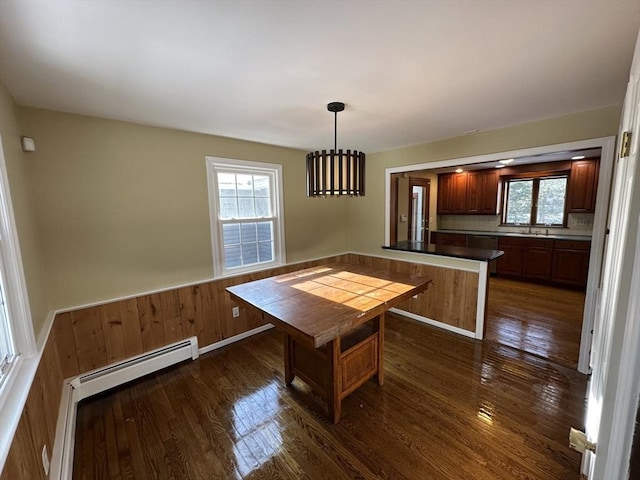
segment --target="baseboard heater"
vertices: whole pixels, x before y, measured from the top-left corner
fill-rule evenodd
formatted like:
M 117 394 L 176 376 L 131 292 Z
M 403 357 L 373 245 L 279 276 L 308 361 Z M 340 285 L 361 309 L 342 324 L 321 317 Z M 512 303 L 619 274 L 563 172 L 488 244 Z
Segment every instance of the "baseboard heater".
M 197 336 L 189 338 L 125 360 L 81 375 L 71 381 L 71 386 L 75 389 L 76 400 L 81 400 L 154 372 L 188 359 L 196 359 L 199 355 Z

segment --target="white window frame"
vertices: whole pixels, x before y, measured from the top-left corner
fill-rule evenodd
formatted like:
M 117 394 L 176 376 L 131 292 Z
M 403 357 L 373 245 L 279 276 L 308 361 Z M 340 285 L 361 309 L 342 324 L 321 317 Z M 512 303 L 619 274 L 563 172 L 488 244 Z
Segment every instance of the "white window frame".
M 285 230 L 284 226 L 282 165 L 270 163 L 206 156 L 206 163 L 210 216 L 214 277 L 224 277 L 271 268 L 286 263 L 285 252 Z M 273 236 L 273 244 L 274 256 L 272 261 L 237 267 L 225 268 L 222 234 L 222 225 L 219 216 L 218 188 L 216 174 L 220 171 L 243 173 L 258 173 L 270 175 L 273 179 L 272 205 L 273 217 L 268 217 L 274 221 Z
M 2 141 L 0 136 L 0 281 L 5 299 L 7 321 L 12 339 L 15 356 L 0 387 L 0 423 L 3 427 L 0 431 L 0 472 L 3 468 L 4 463 L 28 393 L 38 360 L 35 338 L 16 226 L 11 199 Z

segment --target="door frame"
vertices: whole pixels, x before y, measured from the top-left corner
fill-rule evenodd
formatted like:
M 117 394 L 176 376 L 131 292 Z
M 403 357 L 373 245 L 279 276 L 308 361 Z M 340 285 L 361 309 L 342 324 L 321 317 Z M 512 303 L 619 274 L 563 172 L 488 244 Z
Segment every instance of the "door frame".
M 409 231 L 409 239 L 411 239 L 413 226 L 413 218 L 414 214 L 413 207 L 413 186 L 421 186 L 427 190 L 423 200 L 424 207 L 424 211 L 426 218 L 427 225 L 429 225 L 430 195 L 430 179 L 409 176 L 409 181 Z M 424 241 L 425 243 L 429 243 L 429 228 L 427 228 L 425 233 L 426 235 Z
M 605 234 L 607 226 L 607 218 L 616 139 L 615 135 L 591 139 L 515 150 L 502 152 L 394 167 L 385 168 L 385 245 L 389 245 L 390 235 L 390 206 L 391 174 L 396 173 L 401 173 L 419 170 L 430 170 L 440 168 L 458 166 L 497 161 L 501 159 L 540 155 L 563 151 L 596 148 L 601 148 L 601 154 L 596 201 L 587 286 L 578 363 L 578 371 L 587 374 L 590 368 L 589 361 L 593 335 L 592 333 L 596 311 L 596 300 L 599 296 L 599 291 L 602 263 L 605 245 Z

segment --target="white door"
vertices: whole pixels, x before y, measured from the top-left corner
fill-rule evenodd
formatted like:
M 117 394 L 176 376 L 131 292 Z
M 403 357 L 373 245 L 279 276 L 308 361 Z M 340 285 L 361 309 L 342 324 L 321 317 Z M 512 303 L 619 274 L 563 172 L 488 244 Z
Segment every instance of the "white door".
M 587 439 L 597 445 L 595 454 L 588 451 L 584 454 L 582 471 L 590 480 L 621 480 L 627 478 L 627 472 L 640 384 L 640 300 L 640 238 L 638 229 L 640 213 L 640 183 L 637 179 L 640 114 L 640 39 L 639 35 L 632 65 L 630 78 L 624 104 L 616 154 L 608 227 L 609 231 L 605 249 L 600 293 L 597 301 L 590 366 L 593 372 L 588 387 L 586 426 Z M 629 151 L 621 155 L 621 142 L 626 131 L 631 133 Z

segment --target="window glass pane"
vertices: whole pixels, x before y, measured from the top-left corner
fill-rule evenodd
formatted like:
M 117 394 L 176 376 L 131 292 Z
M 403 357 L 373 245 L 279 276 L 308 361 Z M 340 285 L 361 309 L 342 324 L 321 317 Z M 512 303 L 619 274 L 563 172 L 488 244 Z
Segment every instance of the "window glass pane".
M 563 224 L 564 218 L 564 210 L 567 181 L 565 176 L 560 178 L 548 178 L 540 180 L 537 207 L 537 215 L 536 224 Z
M 242 197 L 238 199 L 238 207 L 239 218 L 250 218 L 255 217 L 254 200 L 252 197 Z
M 257 217 L 268 217 L 272 216 L 271 211 L 271 203 L 270 198 L 255 198 L 255 213 Z
M 246 244 L 242 243 L 242 261 L 243 265 L 253 264 L 258 263 L 257 243 L 252 243 Z
M 273 260 L 273 242 L 259 242 L 258 247 L 259 261 L 264 262 Z
M 241 174 L 236 174 L 237 182 L 237 192 L 239 197 L 253 197 L 253 175 Z
M 253 243 L 257 242 L 256 223 L 241 223 L 241 236 L 243 244 L 249 243 Z
M 236 224 L 225 224 L 221 227 L 223 227 L 223 245 L 227 246 L 240 243 L 240 225 Z
M 257 225 L 258 241 L 269 241 L 273 240 L 273 222 L 258 222 Z
M 220 218 L 225 219 L 238 218 L 238 210 L 237 201 L 236 197 L 220 197 Z
M 533 180 L 518 180 L 509 182 L 508 201 L 506 219 L 506 223 L 521 223 L 528 224 L 531 220 L 532 194 L 533 188 Z
M 232 173 L 222 173 L 218 172 L 218 191 L 220 197 L 236 197 L 236 175 Z
M 241 245 L 233 245 L 229 246 L 225 246 L 224 249 L 225 264 L 225 268 L 229 268 L 238 267 L 242 265 L 241 249 Z
M 254 195 L 257 197 L 270 197 L 270 184 L 268 176 L 263 176 L 255 175 L 253 176 L 254 182 Z

